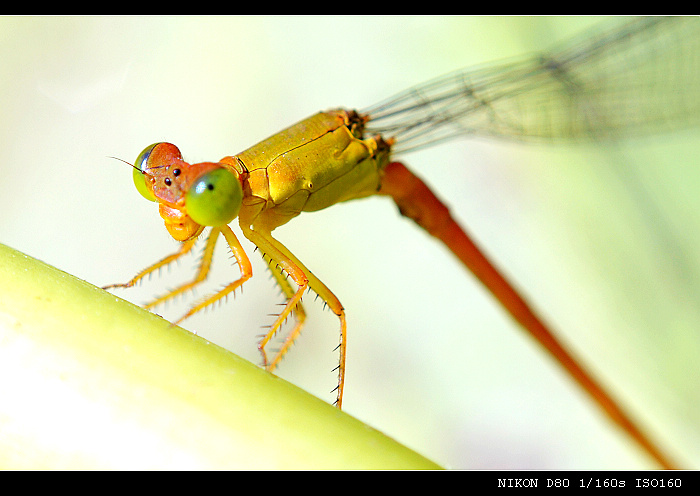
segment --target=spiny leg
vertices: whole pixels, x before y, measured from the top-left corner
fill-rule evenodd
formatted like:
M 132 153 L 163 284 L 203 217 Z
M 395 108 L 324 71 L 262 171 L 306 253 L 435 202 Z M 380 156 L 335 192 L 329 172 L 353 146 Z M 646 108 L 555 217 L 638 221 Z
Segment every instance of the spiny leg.
M 176 325 L 206 307 L 224 297 L 238 288 L 246 281 L 252 277 L 252 266 L 240 243 L 229 226 L 224 225 L 212 229 L 212 233 L 210 236 L 218 236 L 219 231 L 224 236 L 232 252 L 237 261 L 241 271 L 241 277 L 210 296 L 204 299 L 195 305 L 184 315 L 172 324 Z M 213 241 L 206 246 L 212 245 L 211 249 L 213 250 Z
M 168 256 L 141 271 L 128 282 L 119 284 L 113 284 L 102 287 L 102 289 L 123 288 L 128 288 L 134 286 L 135 284 L 146 276 L 161 268 L 166 266 L 191 251 L 195 244 L 196 238 L 189 240 L 182 243 L 179 250 L 175 253 Z
M 293 308 L 293 313 L 296 320 L 294 328 L 289 332 L 282 345 L 273 358 L 272 362 L 268 362 L 265 347 L 272 337 L 266 334 L 260 342 L 258 346 L 260 352 L 263 358 L 263 363 L 266 369 L 271 372 L 275 369 L 301 332 L 306 316 L 301 301 Z M 294 297 L 295 292 L 291 285 L 282 271 L 278 268 L 274 260 L 269 259 L 268 265 L 271 272 L 286 298 L 289 300 Z M 265 254 L 263 253 L 263 259 L 265 259 Z
M 195 287 L 206 279 L 210 268 L 215 247 L 220 230 L 217 228 L 212 228 L 207 239 L 206 243 L 198 269 L 197 273 L 193 280 L 178 287 L 157 298 L 145 306 L 146 310 L 152 308 L 182 293 Z M 185 241 L 185 243 L 194 243 L 196 239 Z
M 394 162 L 386 167 L 379 194 L 389 195 L 393 198 L 402 214 L 412 219 L 432 235 L 442 241 L 482 283 L 511 315 L 518 322 L 551 354 L 607 414 L 611 419 L 627 433 L 650 455 L 664 468 L 673 468 L 672 464 L 661 451 L 647 436 L 618 403 L 585 369 L 564 347 L 514 288 L 502 275 L 451 216 L 448 210 L 423 182 L 400 163 Z
M 264 347 L 275 334 L 284 321 L 298 305 L 305 290 L 309 287 L 320 296 L 338 317 L 340 321 L 340 342 L 338 348 L 340 355 L 338 369 L 338 386 L 334 389 L 337 391 L 336 406 L 341 409 L 343 396 L 346 352 L 346 323 L 344 310 L 341 303 L 333 293 L 318 279 L 283 245 L 271 236 L 270 232 L 260 231 L 255 231 L 241 222 L 241 227 L 245 236 L 274 261 L 283 270 L 289 275 L 297 286 L 297 290 L 288 301 L 285 307 L 271 327 L 265 338 L 261 341 L 260 346 Z M 286 352 L 288 348 L 284 348 L 280 351 Z M 278 354 L 280 360 L 282 355 Z

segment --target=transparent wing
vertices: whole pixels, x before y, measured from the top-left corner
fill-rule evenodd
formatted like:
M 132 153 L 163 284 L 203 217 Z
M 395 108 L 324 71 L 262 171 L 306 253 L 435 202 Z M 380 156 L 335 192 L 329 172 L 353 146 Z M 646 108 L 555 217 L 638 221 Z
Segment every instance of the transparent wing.
M 406 151 L 458 136 L 469 135 L 485 135 L 515 139 L 568 140 L 629 136 L 667 131 L 700 123 L 700 17 L 653 17 L 632 20 L 610 30 L 571 40 L 563 46 L 543 55 L 523 58 L 493 66 L 455 72 L 403 92 L 361 112 L 370 116 L 366 132 L 396 138 L 395 151 Z

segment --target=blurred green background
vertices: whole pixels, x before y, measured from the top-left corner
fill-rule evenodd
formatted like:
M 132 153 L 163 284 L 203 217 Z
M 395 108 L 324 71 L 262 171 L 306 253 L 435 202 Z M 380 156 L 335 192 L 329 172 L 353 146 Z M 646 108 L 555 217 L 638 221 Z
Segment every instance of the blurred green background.
M 597 18 L 387 17 L 0 17 L 0 182 L 0 241 L 97 285 L 120 282 L 178 247 L 163 227 L 157 208 L 136 193 L 129 168 L 109 156 L 133 161 L 144 147 L 156 141 L 173 141 L 190 161 L 212 161 L 238 152 L 318 110 L 336 107 L 363 108 L 406 88 L 454 69 L 544 49 L 601 21 Z M 468 230 L 572 348 L 675 458 L 687 468 L 700 468 L 700 389 L 697 364 L 700 353 L 700 256 L 696 251 L 700 234 L 698 130 L 623 142 L 612 150 L 589 145 L 549 146 L 466 139 L 410 154 L 403 160 L 430 184 Z M 349 330 L 345 411 L 429 457 L 451 468 L 634 469 L 654 467 L 531 341 L 437 242 L 399 215 L 388 199 L 372 198 L 301 216 L 275 233 L 336 294 L 346 307 Z M 239 235 L 253 262 L 255 277 L 227 304 L 187 320 L 183 326 L 257 363 L 257 337 L 282 300 L 254 247 Z M 331 403 L 337 362 L 337 319 L 312 297 L 305 298 L 309 324 L 277 374 Z M 157 279 L 118 295 L 140 304 L 189 276 L 196 259 L 190 256 Z M 222 248 L 215 261 L 212 288 L 239 276 Z M 181 316 L 192 298 L 157 310 L 170 320 Z

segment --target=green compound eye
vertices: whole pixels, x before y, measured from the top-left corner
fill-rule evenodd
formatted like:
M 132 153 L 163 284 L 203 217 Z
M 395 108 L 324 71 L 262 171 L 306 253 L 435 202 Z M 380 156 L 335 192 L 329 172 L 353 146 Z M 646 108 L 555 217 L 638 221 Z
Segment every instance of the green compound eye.
M 146 178 L 143 172 L 147 167 L 148 160 L 153 150 L 159 143 L 154 143 L 143 150 L 138 156 L 134 165 L 133 174 L 133 178 L 136 188 L 142 196 L 148 200 L 156 202 L 156 199 L 153 193 L 146 183 Z
M 236 176 L 226 168 L 217 168 L 200 176 L 186 193 L 185 200 L 187 215 L 198 224 L 208 226 L 218 226 L 227 224 L 236 217 L 241 207 L 243 194 L 241 185 Z

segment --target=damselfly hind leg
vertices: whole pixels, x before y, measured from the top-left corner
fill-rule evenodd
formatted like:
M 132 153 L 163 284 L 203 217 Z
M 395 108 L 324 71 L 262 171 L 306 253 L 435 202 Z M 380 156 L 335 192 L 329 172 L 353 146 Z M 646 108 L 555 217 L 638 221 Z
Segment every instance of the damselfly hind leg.
M 319 295 L 328 306 L 338 317 L 340 321 L 340 340 L 338 348 L 340 356 L 338 369 L 338 385 L 335 390 L 337 394 L 335 403 L 338 408 L 342 407 L 345 371 L 346 341 L 346 326 L 345 313 L 342 305 L 335 295 L 298 260 L 284 245 L 272 237 L 270 233 L 262 230 L 258 231 L 252 229 L 242 222 L 241 227 L 245 236 L 252 242 L 282 270 L 289 275 L 298 288 L 294 292 L 291 287 L 286 291 L 283 283 L 282 288 L 286 295 L 293 293 L 265 336 L 260 343 L 262 350 L 275 335 L 286 319 L 299 307 L 303 293 L 309 288 Z M 274 368 L 288 350 L 301 328 L 299 322 L 287 339 L 282 348 L 268 365 L 268 369 Z

